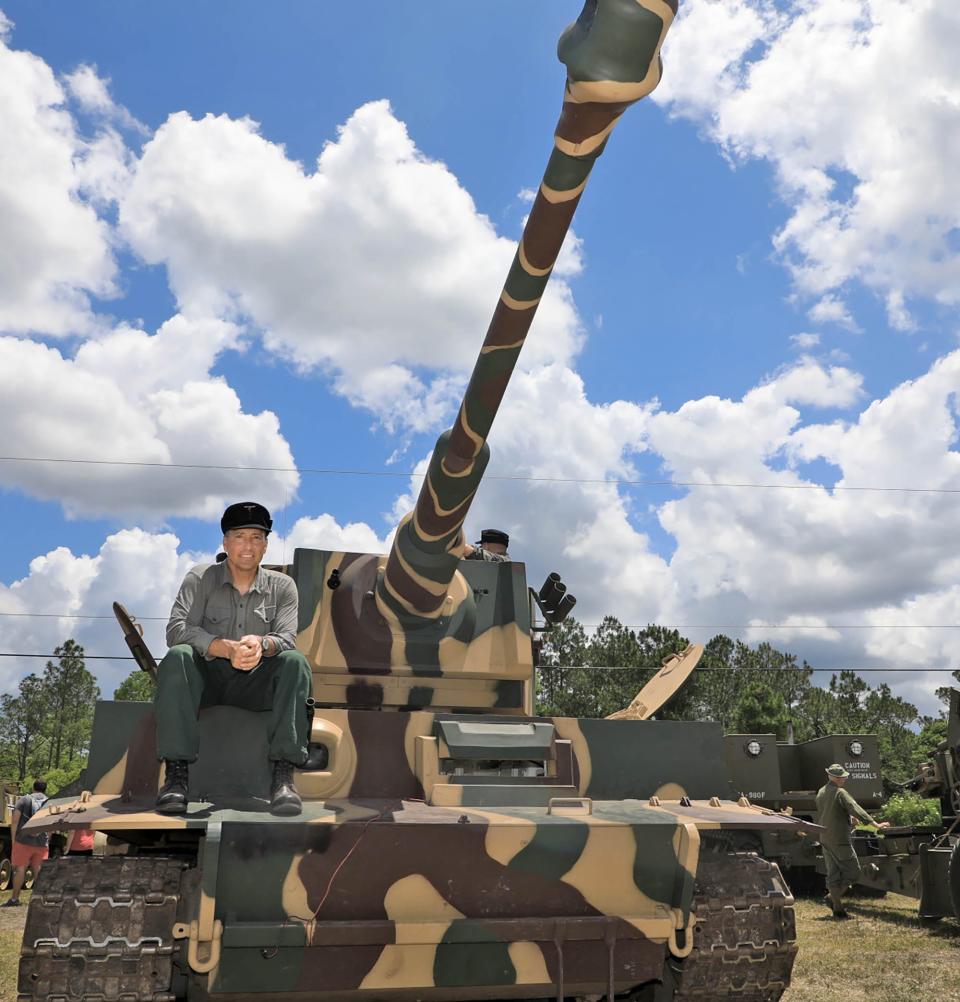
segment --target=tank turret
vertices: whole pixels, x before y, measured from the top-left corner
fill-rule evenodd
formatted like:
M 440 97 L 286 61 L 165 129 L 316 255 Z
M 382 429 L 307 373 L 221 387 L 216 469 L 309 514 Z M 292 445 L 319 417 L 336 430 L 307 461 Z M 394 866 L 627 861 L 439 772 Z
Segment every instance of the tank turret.
M 588 0 L 579 18 L 560 36 L 558 56 L 568 69 L 562 107 L 546 169 L 453 425 L 438 438 L 414 510 L 401 521 L 388 556 L 298 550 L 291 570 L 302 595 L 299 646 L 312 661 L 317 699 L 348 706 L 393 705 L 531 712 L 533 667 L 530 606 L 523 564 L 464 564 L 463 527 L 489 459 L 488 436 L 592 169 L 624 111 L 654 89 L 661 79 L 660 47 L 676 10 L 676 2 L 619 2 L 602 4 Z

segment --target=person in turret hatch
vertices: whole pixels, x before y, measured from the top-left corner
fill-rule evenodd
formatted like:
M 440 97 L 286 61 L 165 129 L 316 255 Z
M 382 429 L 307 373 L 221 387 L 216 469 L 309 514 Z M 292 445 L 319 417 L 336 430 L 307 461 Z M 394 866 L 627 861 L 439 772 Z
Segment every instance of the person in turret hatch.
M 266 507 L 253 501 L 229 505 L 221 520 L 225 559 L 214 564 L 199 565 L 188 571 L 173 605 L 165 636 L 170 649 L 159 665 L 155 701 L 158 758 L 165 762 L 165 781 L 155 802 L 158 812 L 176 814 L 187 812 L 190 763 L 197 759 L 199 748 L 198 712 L 201 706 L 230 705 L 270 713 L 268 728 L 269 756 L 272 765 L 271 810 L 276 815 L 299 815 L 303 804 L 294 784 L 293 769 L 306 761 L 309 736 L 306 700 L 311 694 L 312 674 L 305 656 L 295 649 L 298 601 L 296 585 L 290 576 L 261 567 L 272 522 Z
M 464 544 L 464 559 L 492 562 L 511 562 L 508 551 L 509 535 L 500 529 L 484 529 L 481 533 L 481 539 L 475 544 Z

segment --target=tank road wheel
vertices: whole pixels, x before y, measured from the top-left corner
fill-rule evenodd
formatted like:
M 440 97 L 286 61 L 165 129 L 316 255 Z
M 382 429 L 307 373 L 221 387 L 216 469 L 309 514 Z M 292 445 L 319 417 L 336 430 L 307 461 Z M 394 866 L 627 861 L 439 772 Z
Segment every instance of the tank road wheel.
M 12 875 L 12 865 L 10 859 L 3 858 L 0 864 L 0 891 L 5 890 L 10 886 Z
M 52 998 L 97 998 L 103 1002 L 173 1000 L 175 946 L 172 935 L 186 862 L 166 857 L 60 857 L 43 865 L 27 911 L 18 977 L 18 1002 L 38 1002 Z
M 673 1002 L 711 999 L 715 1002 L 776 1002 L 788 986 L 797 950 L 793 897 L 777 866 L 751 853 L 728 853 L 713 851 L 704 846 L 696 876 L 694 944 L 691 954 L 674 968 L 677 985 Z
M 29 890 L 33 888 L 35 876 L 32 866 L 28 866 L 25 872 L 24 884 L 23 885 L 24 889 Z

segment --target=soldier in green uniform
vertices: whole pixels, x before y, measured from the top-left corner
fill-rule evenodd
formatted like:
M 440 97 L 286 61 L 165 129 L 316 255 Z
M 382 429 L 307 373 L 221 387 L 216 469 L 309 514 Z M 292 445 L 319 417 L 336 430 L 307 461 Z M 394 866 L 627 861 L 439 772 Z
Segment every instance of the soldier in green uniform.
M 165 762 L 165 781 L 158 794 L 155 809 L 167 814 L 185 813 L 188 799 L 188 765 L 197 758 L 199 747 L 198 711 L 202 707 L 225 704 L 268 713 L 268 754 L 272 764 L 271 812 L 280 815 L 300 814 L 302 803 L 293 781 L 293 770 L 306 760 L 309 736 L 306 700 L 311 695 L 312 677 L 308 661 L 295 647 L 298 611 L 297 587 L 290 576 L 261 567 L 272 522 L 267 508 L 253 501 L 229 505 L 222 518 L 224 561 L 192 568 L 185 577 L 171 611 L 166 636 L 170 649 L 159 665 L 155 701 L 158 758 Z
M 826 869 L 827 899 L 835 918 L 846 918 L 847 914 L 842 903 L 842 896 L 859 878 L 861 870 L 851 839 L 851 815 L 865 823 L 882 828 L 888 827 L 888 822 L 877 823 L 843 787 L 850 773 L 841 764 L 833 764 L 826 769 L 828 781 L 818 792 L 816 802 L 819 816 L 818 823 L 825 829 L 820 839 Z

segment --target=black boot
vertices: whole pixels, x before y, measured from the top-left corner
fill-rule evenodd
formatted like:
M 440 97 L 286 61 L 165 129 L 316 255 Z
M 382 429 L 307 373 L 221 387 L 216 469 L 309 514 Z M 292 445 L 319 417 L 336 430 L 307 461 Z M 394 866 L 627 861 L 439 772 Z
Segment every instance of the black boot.
M 301 813 L 302 802 L 294 784 L 293 778 L 294 764 L 288 761 L 278 760 L 273 762 L 273 776 L 271 788 L 271 799 L 270 810 L 272 814 L 282 816 L 293 816 Z
M 189 778 L 187 761 L 177 761 L 165 760 L 165 781 L 158 794 L 155 805 L 156 811 L 166 814 L 178 814 L 185 813 L 187 809 Z

